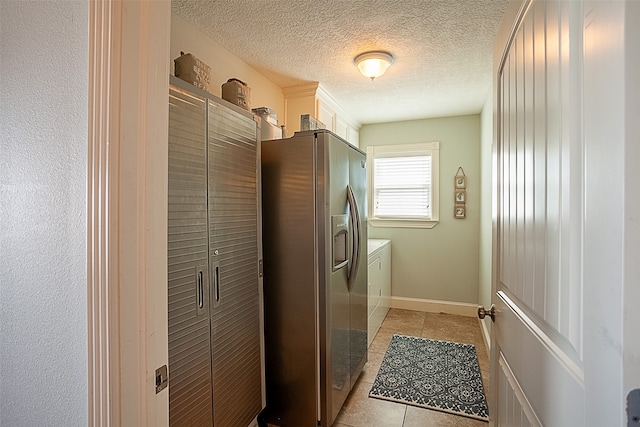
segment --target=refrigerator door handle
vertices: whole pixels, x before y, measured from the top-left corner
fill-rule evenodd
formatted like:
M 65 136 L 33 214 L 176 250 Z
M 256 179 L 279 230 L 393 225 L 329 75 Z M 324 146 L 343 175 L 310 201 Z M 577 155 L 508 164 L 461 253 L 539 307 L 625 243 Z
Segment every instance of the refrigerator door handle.
M 352 261 L 347 276 L 347 286 L 349 291 L 351 291 L 358 269 L 360 254 L 360 243 L 361 235 L 359 211 L 355 195 L 351 186 L 352 185 L 348 185 L 347 190 L 347 196 L 349 204 L 352 239 L 353 244 L 351 254 Z

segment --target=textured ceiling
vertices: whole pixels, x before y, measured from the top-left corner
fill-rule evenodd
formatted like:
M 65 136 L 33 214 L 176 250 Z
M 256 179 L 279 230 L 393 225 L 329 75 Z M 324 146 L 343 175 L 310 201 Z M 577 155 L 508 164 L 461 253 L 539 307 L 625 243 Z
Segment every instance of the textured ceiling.
M 173 0 L 171 10 L 283 88 L 316 80 L 361 124 L 479 113 L 491 87 L 493 41 L 507 5 L 506 0 L 272 0 Z M 387 50 L 395 56 L 395 61 L 386 74 L 372 82 L 361 75 L 353 63 L 354 56 L 369 50 Z

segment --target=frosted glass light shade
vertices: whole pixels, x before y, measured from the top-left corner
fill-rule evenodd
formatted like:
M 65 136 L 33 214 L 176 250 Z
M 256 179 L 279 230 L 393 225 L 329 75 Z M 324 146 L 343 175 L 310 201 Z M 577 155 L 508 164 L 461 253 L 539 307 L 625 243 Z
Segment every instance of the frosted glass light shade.
M 370 52 L 366 52 L 357 56 L 354 60 L 354 62 L 357 66 L 362 74 L 372 80 L 383 75 L 394 60 L 393 56 L 390 53 L 382 51 L 372 51 Z

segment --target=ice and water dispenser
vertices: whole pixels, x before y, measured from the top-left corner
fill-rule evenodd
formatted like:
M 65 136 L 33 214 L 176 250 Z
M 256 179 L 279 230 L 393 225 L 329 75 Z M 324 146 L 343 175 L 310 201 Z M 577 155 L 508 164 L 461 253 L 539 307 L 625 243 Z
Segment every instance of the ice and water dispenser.
M 349 243 L 348 234 L 349 229 L 348 216 L 346 213 L 341 215 L 332 215 L 331 219 L 332 223 L 333 249 L 333 266 L 332 271 L 336 271 L 341 268 L 347 265 L 349 261 L 348 252 L 349 254 L 348 247 Z

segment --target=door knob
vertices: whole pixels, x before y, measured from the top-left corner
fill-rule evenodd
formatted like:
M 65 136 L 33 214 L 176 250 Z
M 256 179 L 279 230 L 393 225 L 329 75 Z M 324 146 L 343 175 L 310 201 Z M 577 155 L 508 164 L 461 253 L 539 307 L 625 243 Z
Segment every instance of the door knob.
M 479 306 L 477 311 L 479 319 L 483 319 L 486 317 L 484 316 L 489 316 L 491 318 L 492 322 L 495 322 L 495 306 L 493 303 L 488 311 L 483 306 Z

